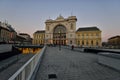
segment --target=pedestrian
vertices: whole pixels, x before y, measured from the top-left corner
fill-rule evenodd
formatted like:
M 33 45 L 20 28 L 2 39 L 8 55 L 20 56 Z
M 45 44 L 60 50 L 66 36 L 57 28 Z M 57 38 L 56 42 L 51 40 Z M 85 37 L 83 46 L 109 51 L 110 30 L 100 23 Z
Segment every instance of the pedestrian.
M 74 49 L 74 45 L 73 44 L 71 49 L 73 50 Z

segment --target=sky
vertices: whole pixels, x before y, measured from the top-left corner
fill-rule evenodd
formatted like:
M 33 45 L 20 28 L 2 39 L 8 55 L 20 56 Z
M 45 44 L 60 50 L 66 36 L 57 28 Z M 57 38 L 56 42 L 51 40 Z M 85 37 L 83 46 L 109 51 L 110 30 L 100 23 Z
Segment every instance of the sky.
M 45 28 L 45 21 L 50 18 L 52 19 L 56 19 L 60 14 L 64 17 L 66 18 L 72 15 L 77 17 L 76 28 L 77 29 L 81 27 L 88 27 L 97 26 L 102 32 L 102 41 L 107 41 L 107 39 L 113 36 L 120 35 L 120 0 L 0 0 L 0 21 L 4 22 L 5 21 L 6 21 L 13 26 L 18 33 L 27 33 L 31 35 L 32 38 L 33 33 L 38 30 L 44 30 Z

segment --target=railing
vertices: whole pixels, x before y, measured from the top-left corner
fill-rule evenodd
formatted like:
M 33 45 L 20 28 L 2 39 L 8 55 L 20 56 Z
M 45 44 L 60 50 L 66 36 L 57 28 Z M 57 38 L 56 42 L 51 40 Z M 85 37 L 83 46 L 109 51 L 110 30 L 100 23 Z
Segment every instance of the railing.
M 120 54 L 112 53 L 106 52 L 102 52 L 98 54 L 98 61 L 99 63 L 107 66 L 117 70 L 118 71 L 120 71 Z
M 41 60 L 42 56 L 43 55 L 46 48 L 45 46 L 41 51 L 42 52 L 39 52 L 35 55 L 25 64 L 14 74 L 7 80 L 30 80 L 36 68 Z

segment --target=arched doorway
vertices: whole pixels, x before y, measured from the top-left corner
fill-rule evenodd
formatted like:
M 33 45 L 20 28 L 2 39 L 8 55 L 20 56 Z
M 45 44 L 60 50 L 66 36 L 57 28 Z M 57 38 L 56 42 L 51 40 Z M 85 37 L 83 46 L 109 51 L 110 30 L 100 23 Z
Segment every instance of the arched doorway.
M 66 45 L 66 29 L 63 25 L 59 25 L 55 27 L 53 31 L 53 44 L 58 45 Z

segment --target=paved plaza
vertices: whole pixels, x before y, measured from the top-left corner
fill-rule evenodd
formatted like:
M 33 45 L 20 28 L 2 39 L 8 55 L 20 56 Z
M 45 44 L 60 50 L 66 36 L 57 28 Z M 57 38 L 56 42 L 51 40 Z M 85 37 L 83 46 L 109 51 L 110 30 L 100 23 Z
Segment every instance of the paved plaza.
M 59 52 L 59 48 L 57 47 L 47 47 L 47 48 L 42 61 L 36 76 L 36 80 L 120 80 L 120 72 L 119 72 L 115 70 L 99 64 L 97 63 L 97 59 L 98 55 L 97 54 L 87 53 L 75 51 L 73 51 L 69 49 L 66 49 L 62 48 Z M 52 75 L 52 77 L 49 76 Z

